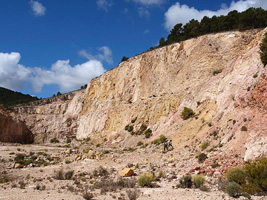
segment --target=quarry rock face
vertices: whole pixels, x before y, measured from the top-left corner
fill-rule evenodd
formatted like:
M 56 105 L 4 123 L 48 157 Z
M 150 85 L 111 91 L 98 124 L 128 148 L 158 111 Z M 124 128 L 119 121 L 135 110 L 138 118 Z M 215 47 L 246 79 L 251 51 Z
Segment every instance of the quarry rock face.
M 1 109 L 0 109 L 0 141 L 2 142 L 21 143 L 25 143 L 25 144 L 29 143 L 33 143 L 34 139 L 34 137 L 32 133 L 27 127 L 25 123 L 19 120 L 13 118 L 6 113 L 5 110 Z
M 243 32 L 233 31 L 202 36 L 153 50 L 133 57 L 123 62 L 117 67 L 92 80 L 88 85 L 86 90 L 82 90 L 51 98 L 18 106 L 13 109 L 13 116 L 24 121 L 35 136 L 35 142 L 45 142 L 54 137 L 63 138 L 76 135 L 77 139 L 84 139 L 88 137 L 101 141 L 107 139 L 111 144 L 136 145 L 136 139 L 129 132 L 124 130 L 126 125 L 132 124 L 133 131 L 137 131 L 142 123 L 152 130 L 152 135 L 149 139 L 141 138 L 149 143 L 163 134 L 172 139 L 175 148 L 191 145 L 197 149 L 204 140 L 212 147 L 225 149 L 225 151 L 235 149 L 248 160 L 259 156 L 266 155 L 267 143 L 267 134 L 266 69 L 260 61 L 259 46 L 266 30 L 251 30 Z M 187 120 L 180 118 L 184 107 L 189 107 L 195 112 L 195 116 Z

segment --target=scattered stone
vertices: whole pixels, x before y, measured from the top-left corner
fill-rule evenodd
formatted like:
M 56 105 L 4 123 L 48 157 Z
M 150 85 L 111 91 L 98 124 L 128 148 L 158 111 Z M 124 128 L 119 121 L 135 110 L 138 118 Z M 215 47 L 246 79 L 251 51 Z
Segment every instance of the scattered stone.
M 123 170 L 119 172 L 119 176 L 124 177 L 132 176 L 134 174 L 134 170 L 130 168 L 124 168 Z
M 23 168 L 23 165 L 19 164 L 20 163 L 15 163 L 14 167 L 15 169 L 22 168 Z

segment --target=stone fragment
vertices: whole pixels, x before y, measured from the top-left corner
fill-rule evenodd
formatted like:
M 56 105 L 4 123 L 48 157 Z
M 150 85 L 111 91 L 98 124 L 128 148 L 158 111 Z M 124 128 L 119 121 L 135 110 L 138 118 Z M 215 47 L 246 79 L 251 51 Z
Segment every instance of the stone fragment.
M 134 174 L 134 170 L 130 168 L 124 168 L 123 170 L 119 172 L 119 176 L 124 177 L 132 176 Z
M 14 167 L 15 169 L 22 168 L 24 168 L 22 167 L 24 166 L 19 163 L 15 163 Z

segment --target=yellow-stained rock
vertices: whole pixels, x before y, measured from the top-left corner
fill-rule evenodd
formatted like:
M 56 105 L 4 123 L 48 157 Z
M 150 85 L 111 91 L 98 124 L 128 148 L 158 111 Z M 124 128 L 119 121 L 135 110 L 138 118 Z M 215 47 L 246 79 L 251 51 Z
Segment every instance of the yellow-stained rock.
M 123 170 L 119 172 L 119 176 L 123 177 L 132 176 L 134 174 L 134 170 L 130 168 L 124 168 Z
M 15 163 L 14 167 L 15 169 L 22 168 L 23 168 L 23 165 L 19 164 L 20 163 Z

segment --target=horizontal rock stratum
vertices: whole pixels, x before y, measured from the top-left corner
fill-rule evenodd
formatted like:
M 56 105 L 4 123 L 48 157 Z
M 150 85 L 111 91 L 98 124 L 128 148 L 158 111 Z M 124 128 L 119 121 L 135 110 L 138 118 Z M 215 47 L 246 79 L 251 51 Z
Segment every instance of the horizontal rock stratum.
M 173 139 L 173 143 L 176 148 L 191 145 L 197 148 L 204 141 L 215 147 L 221 146 L 227 150 L 236 149 L 247 160 L 266 155 L 267 145 L 266 76 L 267 72 L 260 59 L 259 46 L 266 30 L 250 30 L 242 32 L 235 31 L 205 35 L 182 42 L 156 49 L 133 57 L 122 63 L 117 67 L 92 80 L 88 85 L 87 89 L 66 94 L 61 96 L 21 105 L 13 108 L 13 115 L 17 118 L 25 121 L 30 130 L 34 133 L 36 142 L 44 142 L 54 137 L 63 138 L 75 135 L 79 140 L 89 137 L 102 142 L 105 138 L 112 144 L 118 144 L 126 146 L 136 145 L 137 137 L 142 138 L 147 143 L 157 138 L 162 134 Z M 142 136 L 133 136 L 123 129 L 135 119 L 134 130 L 138 129 L 143 122 L 152 130 L 152 138 L 146 139 Z M 184 121 L 181 117 L 181 113 L 184 107 L 189 107 L 196 113 L 195 117 Z

